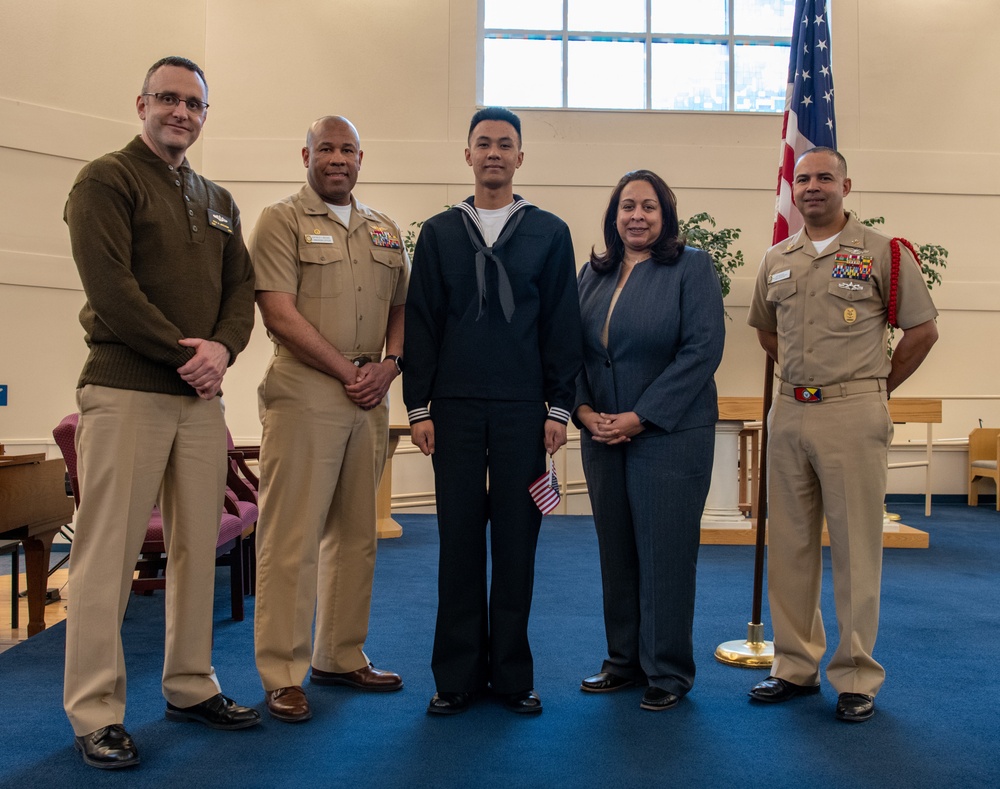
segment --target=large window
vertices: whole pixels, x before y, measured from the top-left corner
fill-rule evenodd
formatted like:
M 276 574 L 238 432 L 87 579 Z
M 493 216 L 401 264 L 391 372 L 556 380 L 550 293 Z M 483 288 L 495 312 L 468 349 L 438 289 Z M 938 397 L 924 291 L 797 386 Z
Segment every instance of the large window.
M 784 108 L 791 33 L 794 25 L 794 0 L 480 0 L 482 27 L 482 77 L 480 99 L 485 104 L 517 107 L 708 111 L 782 112 Z

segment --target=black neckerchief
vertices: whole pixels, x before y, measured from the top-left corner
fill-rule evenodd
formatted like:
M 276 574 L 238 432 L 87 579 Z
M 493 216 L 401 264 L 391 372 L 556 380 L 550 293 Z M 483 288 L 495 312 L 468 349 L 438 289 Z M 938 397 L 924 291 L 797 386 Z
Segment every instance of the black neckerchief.
M 477 285 L 479 303 L 478 308 L 477 321 L 481 318 L 486 300 L 485 267 L 487 258 L 491 259 L 497 266 L 499 302 L 506 321 L 510 324 L 515 307 L 512 290 L 508 276 L 502 261 L 496 251 L 505 244 L 513 235 L 525 214 L 525 209 L 531 205 L 526 201 L 518 199 L 512 204 L 510 212 L 498 238 L 493 245 L 487 246 L 482 240 L 482 231 L 475 208 L 468 203 L 460 203 L 454 207 L 461 210 L 463 222 L 476 252 L 475 258 Z M 477 226 L 473 229 L 473 221 Z

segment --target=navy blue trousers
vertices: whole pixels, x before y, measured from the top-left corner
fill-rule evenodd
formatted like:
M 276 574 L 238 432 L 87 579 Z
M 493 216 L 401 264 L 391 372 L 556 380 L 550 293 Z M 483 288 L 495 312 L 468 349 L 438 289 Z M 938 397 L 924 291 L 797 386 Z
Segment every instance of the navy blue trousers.
M 438 399 L 430 407 L 435 430 L 434 470 L 440 543 L 438 578 L 438 605 L 432 666 L 438 692 L 477 692 L 489 685 L 498 693 L 516 693 L 533 688 L 533 663 L 527 632 L 533 589 L 535 552 L 542 515 L 528 493 L 529 485 L 545 471 L 543 432 L 547 412 L 544 403 L 463 399 Z M 489 527 L 490 584 L 487 592 L 487 523 Z
M 601 563 L 608 656 L 601 670 L 649 684 L 681 696 L 689 692 L 695 678 L 692 638 L 700 523 L 710 484 L 714 453 L 714 425 L 665 434 L 640 435 L 628 443 L 608 447 L 593 441 L 588 431 L 581 431 L 582 457 L 597 532 Z

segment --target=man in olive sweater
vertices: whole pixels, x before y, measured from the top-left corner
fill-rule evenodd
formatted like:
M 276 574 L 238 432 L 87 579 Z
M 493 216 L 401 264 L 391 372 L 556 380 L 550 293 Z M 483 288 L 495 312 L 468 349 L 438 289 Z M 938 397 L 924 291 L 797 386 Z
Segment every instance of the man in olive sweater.
M 70 565 L 64 703 L 85 763 L 106 770 L 139 764 L 137 748 L 123 725 L 126 690 L 120 628 L 128 600 L 133 571 L 154 503 L 160 505 L 170 568 L 167 575 L 165 656 L 162 685 L 168 720 L 200 722 L 216 729 L 239 729 L 259 723 L 260 714 L 221 695 L 211 658 L 215 549 L 226 482 L 226 429 L 219 395 L 224 372 L 247 343 L 253 326 L 254 280 L 250 260 L 242 238 L 238 210 L 229 192 L 193 172 L 184 154 L 199 136 L 207 112 L 207 87 L 202 70 L 189 60 L 170 56 L 155 63 L 148 72 L 136 104 L 143 132 L 124 148 L 85 165 L 72 187 L 65 209 L 74 258 L 88 299 L 80 315 L 90 352 L 79 380 L 77 395 L 80 417 L 76 435 L 81 493 Z

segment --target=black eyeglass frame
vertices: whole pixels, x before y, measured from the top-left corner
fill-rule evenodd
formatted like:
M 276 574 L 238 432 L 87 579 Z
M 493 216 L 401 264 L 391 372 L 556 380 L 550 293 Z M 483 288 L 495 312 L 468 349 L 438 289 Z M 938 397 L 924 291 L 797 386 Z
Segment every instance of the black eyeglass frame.
M 183 102 L 189 111 L 196 114 L 201 114 L 211 106 L 207 103 L 194 98 L 182 99 L 174 93 L 147 93 L 141 94 L 144 96 L 152 96 L 159 102 L 168 107 L 174 107 Z

